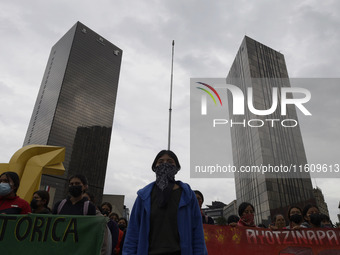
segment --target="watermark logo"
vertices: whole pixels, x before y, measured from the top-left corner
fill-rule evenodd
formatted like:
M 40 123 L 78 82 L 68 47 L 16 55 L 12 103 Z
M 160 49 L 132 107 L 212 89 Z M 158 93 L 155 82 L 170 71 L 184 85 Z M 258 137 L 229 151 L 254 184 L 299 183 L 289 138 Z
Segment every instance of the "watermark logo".
M 311 98 L 311 92 L 304 88 L 300 88 L 284 87 L 280 88 L 280 94 L 278 87 L 273 87 L 272 90 L 272 99 L 271 97 L 272 104 L 269 109 L 265 109 L 261 110 L 255 108 L 254 104 L 253 95 L 253 88 L 249 87 L 247 89 L 247 102 L 248 110 L 252 113 L 256 115 L 263 116 L 269 115 L 275 112 L 277 108 L 278 104 L 278 98 L 280 98 L 281 114 L 283 116 L 287 114 L 287 105 L 293 105 L 300 110 L 305 115 L 312 115 L 303 104 L 307 103 Z M 241 89 L 235 85 L 227 84 L 222 86 L 218 86 L 218 88 L 222 89 L 227 93 L 228 89 L 232 96 L 233 102 L 233 115 L 245 115 L 245 97 Z M 206 95 L 202 95 L 201 104 L 201 114 L 206 116 L 207 112 L 207 102 Z M 212 86 L 202 82 L 196 82 L 207 87 L 216 94 L 219 100 L 222 107 L 222 102 L 220 97 L 215 88 Z M 204 91 L 211 96 L 216 106 L 216 101 L 213 95 L 207 90 L 198 86 L 197 88 Z M 303 98 L 289 98 L 288 94 L 294 94 L 303 94 Z
M 340 89 L 340 78 L 256 78 L 244 77 L 202 78 L 190 78 L 190 177 L 195 178 L 234 178 L 234 174 L 247 178 L 264 175 L 269 178 L 310 178 L 310 176 L 321 178 L 330 176 L 339 178 L 339 166 L 338 147 L 340 134 L 338 111 L 340 104 L 336 97 Z
M 201 113 L 202 115 L 206 115 L 207 113 L 207 99 L 206 94 L 203 94 L 201 100 Z M 197 82 L 197 83 L 202 85 L 210 89 L 217 97 L 219 101 L 221 106 L 222 106 L 222 102 L 220 97 L 216 90 L 211 86 L 205 83 L 201 82 Z M 213 95 L 206 89 L 199 87 L 197 87 L 197 88 L 202 90 L 207 93 L 211 97 L 215 104 L 216 105 L 217 105 L 216 101 Z

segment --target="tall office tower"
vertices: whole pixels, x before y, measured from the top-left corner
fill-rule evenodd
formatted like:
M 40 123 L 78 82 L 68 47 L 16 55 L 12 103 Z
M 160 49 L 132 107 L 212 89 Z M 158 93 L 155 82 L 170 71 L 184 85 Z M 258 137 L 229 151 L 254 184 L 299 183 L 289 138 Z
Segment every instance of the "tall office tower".
M 247 99 L 244 100 L 245 114 L 233 116 L 231 94 L 228 95 L 229 117 L 236 123 L 241 123 L 231 127 L 231 136 L 234 167 L 238 168 L 242 166 L 276 166 L 305 165 L 307 161 L 299 125 L 292 127 L 298 122 L 296 110 L 294 105 L 287 105 L 287 115 L 282 116 L 279 102 L 277 109 L 270 115 L 260 116 L 253 114 L 248 108 Z M 310 202 L 314 202 L 310 175 L 305 173 L 286 173 L 280 172 L 272 174 L 254 173 L 235 173 L 236 196 L 238 205 L 242 202 L 249 202 L 254 205 L 256 222 L 268 224 L 271 218 L 277 213 L 286 213 L 289 206 L 295 204 L 302 206 Z M 280 53 L 246 36 L 241 45 L 227 77 L 227 83 L 235 85 L 242 90 L 243 94 L 247 95 L 248 88 L 252 88 L 253 93 L 252 100 L 255 109 L 260 110 L 270 109 L 273 103 L 273 87 L 277 87 L 279 101 L 281 97 L 281 88 L 290 86 L 284 56 Z M 280 121 L 271 122 L 264 119 L 275 119 Z M 297 121 L 289 123 L 288 119 L 293 119 Z
M 52 48 L 25 139 L 24 145 L 35 144 L 61 146 L 66 147 L 66 154 L 64 164 L 66 171 L 63 176 L 53 176 L 43 175 L 41 184 L 56 190 L 54 200 L 55 201 L 65 198 L 68 187 L 68 179 L 71 175 L 79 173 L 84 175 L 88 178 L 90 190 L 100 202 L 102 197 L 114 114 L 122 55 L 122 50 L 117 47 L 78 21 Z

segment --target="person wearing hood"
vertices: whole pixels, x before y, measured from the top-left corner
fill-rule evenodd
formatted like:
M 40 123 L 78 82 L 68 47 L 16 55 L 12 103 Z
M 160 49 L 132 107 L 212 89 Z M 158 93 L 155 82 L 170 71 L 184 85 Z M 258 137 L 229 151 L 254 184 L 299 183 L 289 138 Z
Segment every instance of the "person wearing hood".
M 124 242 L 122 255 L 135 254 L 139 255 L 151 254 L 149 255 L 163 254 L 168 254 L 177 255 L 181 254 L 192 255 L 207 254 L 204 237 L 202 219 L 198 203 L 195 194 L 192 190 L 189 185 L 180 181 L 175 181 L 175 176 L 181 168 L 177 157 L 171 150 L 162 150 L 157 155 L 152 165 L 152 169 L 156 175 L 156 180 L 137 192 L 138 195 L 132 210 Z
M 0 214 L 27 214 L 31 212 L 30 206 L 28 202 L 21 198 L 16 194 L 20 184 L 20 182 L 18 174 L 14 172 L 5 172 L 0 175 Z
M 255 210 L 253 205 L 247 202 L 244 202 L 240 204 L 238 209 L 238 213 L 240 217 L 240 219 L 238 223 L 238 226 L 251 227 L 256 227 L 255 223 L 254 222 L 254 216 Z

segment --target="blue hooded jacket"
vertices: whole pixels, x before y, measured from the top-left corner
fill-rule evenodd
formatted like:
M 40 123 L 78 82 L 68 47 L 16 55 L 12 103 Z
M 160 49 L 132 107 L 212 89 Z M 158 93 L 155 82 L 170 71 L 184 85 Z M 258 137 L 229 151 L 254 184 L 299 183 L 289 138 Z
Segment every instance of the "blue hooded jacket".
M 198 255 L 207 253 L 205 242 L 201 215 L 196 196 L 188 184 L 177 181 L 176 183 L 182 188 L 182 192 L 179 204 L 177 220 L 180 239 L 181 254 L 185 255 L 189 255 L 193 254 Z M 151 192 L 155 183 L 155 181 L 137 192 L 138 196 L 134 204 L 124 242 L 123 255 L 129 255 L 133 254 L 144 255 L 148 255 L 149 243 L 150 220 L 151 202 Z

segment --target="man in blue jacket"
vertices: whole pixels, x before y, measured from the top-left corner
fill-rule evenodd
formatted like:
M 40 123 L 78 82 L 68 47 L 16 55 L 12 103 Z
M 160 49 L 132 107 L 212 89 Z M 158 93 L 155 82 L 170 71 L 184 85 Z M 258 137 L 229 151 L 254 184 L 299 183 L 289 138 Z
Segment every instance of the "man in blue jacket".
M 204 237 L 201 215 L 196 197 L 189 185 L 179 181 L 175 181 L 174 176 L 180 169 L 180 165 L 176 155 L 171 150 L 162 150 L 156 157 L 152 165 L 152 169 L 156 174 L 156 180 L 137 192 L 138 196 L 133 207 L 128 228 L 126 234 L 123 250 L 123 255 L 137 254 L 144 255 L 148 254 L 152 255 L 167 254 L 178 255 L 203 254 L 207 254 Z

